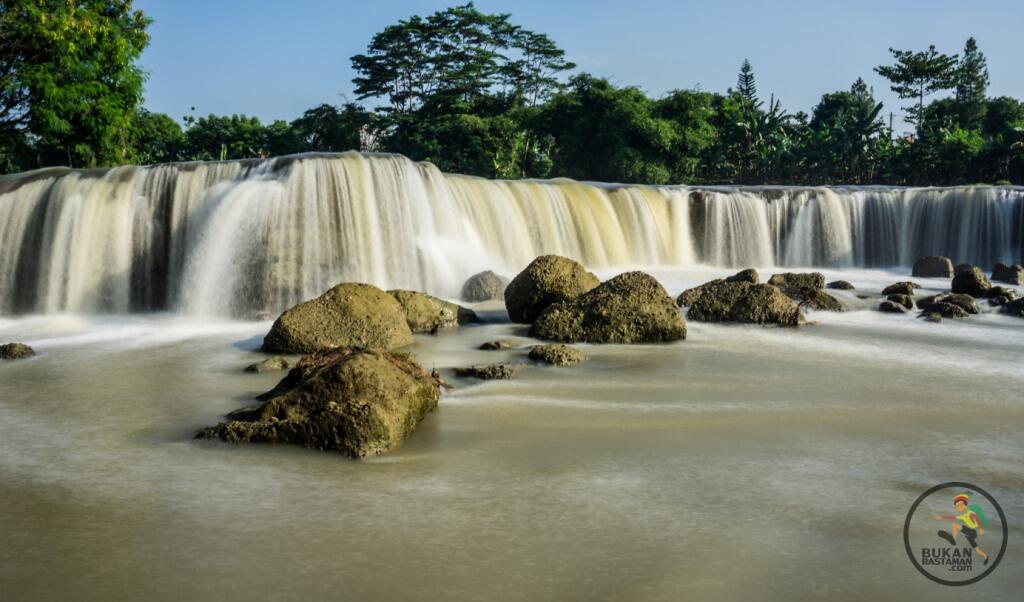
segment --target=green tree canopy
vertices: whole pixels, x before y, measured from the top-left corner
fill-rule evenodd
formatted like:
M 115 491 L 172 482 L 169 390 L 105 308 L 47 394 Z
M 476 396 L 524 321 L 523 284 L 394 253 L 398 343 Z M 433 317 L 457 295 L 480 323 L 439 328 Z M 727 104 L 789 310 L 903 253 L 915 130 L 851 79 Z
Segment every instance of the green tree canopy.
M 934 93 L 952 88 L 956 85 L 957 56 L 939 53 L 932 44 L 927 51 L 914 52 L 889 48 L 890 52 L 896 60 L 895 64 L 875 67 L 875 72 L 892 82 L 891 89 L 902 99 L 916 99 L 918 104 L 905 107 L 909 115 L 906 121 L 919 125 L 924 111 L 924 98 Z
M 0 8 L 0 129 L 6 136 L 30 130 L 41 153 L 59 153 L 70 164 L 88 166 L 120 163 L 130 158 L 131 125 L 143 91 L 144 73 L 135 63 L 149 40 L 146 30 L 151 21 L 140 11 L 134 11 L 130 0 L 1 0 Z
M 956 70 L 956 77 L 955 96 L 959 111 L 959 119 L 961 128 L 974 129 L 981 127 L 986 107 L 986 94 L 989 81 L 989 75 L 985 56 L 978 48 L 975 40 L 972 36 L 966 42 L 962 56 Z

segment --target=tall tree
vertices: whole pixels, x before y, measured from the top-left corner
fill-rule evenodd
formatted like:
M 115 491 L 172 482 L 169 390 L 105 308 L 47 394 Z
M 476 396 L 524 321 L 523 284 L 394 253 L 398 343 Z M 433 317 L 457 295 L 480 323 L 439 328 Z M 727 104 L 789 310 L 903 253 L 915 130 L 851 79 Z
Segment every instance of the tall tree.
M 972 36 L 966 42 L 962 56 L 957 67 L 956 76 L 955 96 L 960 116 L 960 127 L 967 129 L 976 129 L 980 127 L 984 119 L 986 104 L 986 93 L 989 82 L 989 75 L 985 56 L 978 48 L 975 40 Z
M 957 56 L 939 53 L 932 44 L 927 51 L 914 52 L 889 48 L 890 52 L 896 60 L 895 64 L 878 66 L 874 70 L 892 83 L 891 88 L 902 99 L 917 99 L 917 104 L 905 108 L 908 114 L 907 122 L 920 126 L 924 110 L 924 98 L 934 93 L 952 88 L 956 85 Z
M 744 59 L 737 80 L 737 91 L 741 98 L 749 103 L 753 103 L 757 101 L 757 93 L 754 73 L 751 64 L 748 59 Z
M 140 11 L 134 11 L 131 0 L 0 0 L 0 127 L 8 132 L 31 131 L 42 151 L 57 151 L 65 162 L 78 166 L 122 163 L 131 153 L 131 124 L 142 96 L 144 73 L 135 63 L 150 39 L 145 31 L 151 21 Z

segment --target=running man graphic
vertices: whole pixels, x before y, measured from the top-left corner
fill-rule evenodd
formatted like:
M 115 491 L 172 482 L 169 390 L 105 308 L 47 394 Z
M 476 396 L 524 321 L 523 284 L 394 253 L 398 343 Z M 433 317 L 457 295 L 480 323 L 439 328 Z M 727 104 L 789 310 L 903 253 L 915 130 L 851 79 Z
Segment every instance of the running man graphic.
M 977 538 L 984 535 L 985 528 L 989 525 L 979 504 L 967 504 L 971 493 L 962 493 L 954 497 L 953 501 L 956 515 L 935 515 L 934 519 L 951 522 L 951 533 L 944 530 L 937 531 L 939 536 L 952 545 L 956 546 L 957 533 L 961 533 L 976 553 L 984 559 L 983 565 L 988 565 L 989 557 L 978 545 Z

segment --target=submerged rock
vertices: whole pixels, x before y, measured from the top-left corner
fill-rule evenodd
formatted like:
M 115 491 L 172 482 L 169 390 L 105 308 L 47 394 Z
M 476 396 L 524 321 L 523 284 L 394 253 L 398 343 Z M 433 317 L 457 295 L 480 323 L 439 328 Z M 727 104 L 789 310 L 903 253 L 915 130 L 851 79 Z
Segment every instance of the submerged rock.
M 1003 306 L 1017 298 L 1018 296 L 1017 292 L 1013 289 L 1001 286 L 992 286 L 986 291 L 985 296 L 990 306 Z
M 477 349 L 484 350 L 504 350 L 513 348 L 517 345 L 514 341 L 504 340 L 495 340 L 486 342 L 480 345 Z
M 967 318 L 969 314 L 961 307 L 957 305 L 940 301 L 928 304 L 927 306 L 921 305 L 922 315 L 927 316 L 929 314 L 937 314 L 944 318 L 961 319 Z
M 993 269 L 991 279 L 993 280 L 1015 285 L 1019 285 L 1024 284 L 1024 267 L 1019 264 L 1009 265 L 1001 263 L 997 263 Z
M 1015 317 L 1024 317 L 1024 298 L 1020 298 L 1011 301 L 1002 306 L 1002 312 Z
M 953 278 L 951 288 L 953 293 L 969 294 L 973 297 L 983 297 L 985 292 L 992 286 L 982 270 L 977 267 L 972 267 L 967 270 L 958 271 Z
M 498 275 L 492 271 L 489 270 L 472 275 L 464 284 L 461 290 L 461 299 L 465 301 L 474 303 L 503 298 L 504 292 L 509 280 Z
M 724 281 L 731 282 L 747 282 L 757 284 L 760 282 L 759 274 L 755 268 L 747 268 L 732 276 L 727 277 Z
M 435 409 L 440 395 L 439 382 L 403 355 L 346 346 L 315 353 L 302 358 L 274 390 L 259 397 L 266 401 L 256 407 L 238 410 L 228 415 L 229 421 L 204 429 L 197 434 L 197 438 L 218 438 L 231 443 L 250 442 L 295 444 L 323 451 L 332 451 L 356 458 L 379 454 L 390 450 L 408 436 L 425 415 Z
M 775 324 L 783 326 L 796 326 L 803 322 L 803 317 L 796 304 L 777 287 L 767 284 L 754 284 L 747 282 L 728 282 L 717 280 L 702 285 L 701 293 L 690 306 L 687 315 L 689 319 L 704 322 L 732 322 L 762 324 Z
M 484 380 L 501 379 L 512 379 L 520 367 L 512 364 L 492 364 L 490 365 L 479 365 L 454 369 L 456 376 L 462 378 L 475 378 Z
M 562 367 L 575 365 L 584 361 L 586 357 L 582 352 L 575 348 L 561 344 L 547 344 L 534 346 L 530 351 L 528 355 L 530 359 Z
M 890 300 L 883 300 L 878 307 L 878 311 L 885 313 L 907 313 L 911 309 L 898 302 Z
M 570 301 L 596 287 L 600 282 L 596 276 L 588 271 L 580 264 L 570 259 L 554 255 L 545 255 L 536 258 L 507 285 L 504 294 L 506 306 L 511 321 L 522 323 L 532 323 L 546 309 L 552 304 Z
M 905 294 L 889 294 L 886 299 L 887 301 L 897 303 L 909 310 L 914 308 L 915 304 L 912 296 Z
M 280 356 L 275 356 L 249 365 L 245 368 L 245 372 L 258 373 L 273 371 L 278 371 L 289 370 L 292 366 L 289 360 Z
M 843 290 L 855 290 L 854 285 L 848 281 L 842 280 L 831 281 L 825 286 L 830 289 Z
M 912 274 L 913 277 L 929 278 L 951 278 L 954 274 L 954 266 L 952 262 L 949 258 L 941 256 L 929 256 L 920 259 L 913 265 Z
M 969 295 L 963 294 L 939 294 L 923 298 L 918 304 L 923 311 L 928 312 L 939 311 L 936 305 L 943 304 L 952 304 L 962 309 L 967 314 L 980 314 L 981 310 L 974 298 Z
M 914 291 L 922 287 L 918 284 L 913 282 L 905 281 L 895 283 L 886 287 L 882 291 L 882 295 L 890 295 L 899 294 L 913 296 Z
M 22 359 L 34 356 L 35 352 L 33 348 L 25 344 L 17 342 L 12 342 L 0 346 L 0 360 L 11 360 Z
M 644 343 L 667 342 L 686 338 L 685 322 L 676 304 L 657 280 L 645 273 L 635 271 L 621 274 L 572 300 L 551 305 L 539 316 L 530 329 L 530 336 L 541 339 L 568 342 L 614 343 Z
M 411 344 L 413 340 L 402 306 L 391 295 L 372 285 L 357 283 L 341 283 L 315 299 L 301 303 L 283 312 L 277 319 L 264 339 L 263 349 L 270 352 L 287 353 L 309 353 L 347 345 L 384 350 L 388 350 Z
M 469 309 L 440 299 L 424 293 L 406 290 L 392 290 L 387 291 L 401 306 L 410 330 L 414 333 L 436 333 L 439 329 L 452 328 L 460 325 L 479 321 L 476 313 Z

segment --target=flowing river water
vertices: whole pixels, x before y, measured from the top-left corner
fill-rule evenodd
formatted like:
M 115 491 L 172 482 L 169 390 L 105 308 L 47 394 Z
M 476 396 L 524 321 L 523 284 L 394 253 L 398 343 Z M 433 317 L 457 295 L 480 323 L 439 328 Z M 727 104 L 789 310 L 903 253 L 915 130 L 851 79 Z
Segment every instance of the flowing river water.
M 241 368 L 264 357 L 255 351 L 271 323 L 181 314 L 38 314 L 0 317 L 0 342 L 19 339 L 36 347 L 38 357 L 0 365 L 0 600 L 298 600 L 302 599 L 591 600 L 1017 599 L 1024 586 L 1020 549 L 1024 503 L 1024 367 L 1024 320 L 992 313 L 940 324 L 874 311 L 880 289 L 909 273 L 848 268 L 825 273 L 853 281 L 858 290 L 835 292 L 853 309 L 846 313 L 811 312 L 813 324 L 796 330 L 688 322 L 688 340 L 660 346 L 580 345 L 591 360 L 575 368 L 526 367 L 515 380 L 480 383 L 453 379 L 449 367 L 501 360 L 525 360 L 525 350 L 477 351 L 481 341 L 509 337 L 529 346 L 524 327 L 506 322 L 500 303 L 475 306 L 489 322 L 417 337 L 411 352 L 426 368 L 436 367 L 457 385 L 402 446 L 384 456 L 359 462 L 304 449 L 191 440 L 194 432 L 273 386 L 281 373 L 245 374 Z M 901 531 L 908 507 L 926 488 L 951 479 L 977 483 L 997 497 L 1009 518 L 1009 549 L 998 571 L 969 588 L 940 587 L 913 570 L 904 550 Z M 735 270 L 696 267 L 650 270 L 672 293 Z M 948 281 L 919 279 L 927 288 L 947 288 Z

